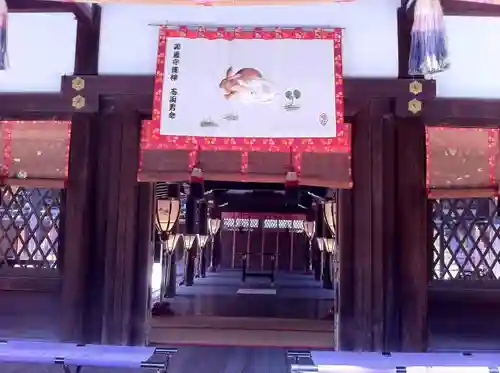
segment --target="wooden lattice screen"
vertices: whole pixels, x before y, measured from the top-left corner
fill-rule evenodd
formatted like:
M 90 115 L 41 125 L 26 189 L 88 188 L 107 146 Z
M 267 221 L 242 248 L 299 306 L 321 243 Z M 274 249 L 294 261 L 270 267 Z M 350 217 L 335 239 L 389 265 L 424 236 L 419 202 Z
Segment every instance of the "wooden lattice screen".
M 27 268 L 42 268 L 53 269 L 57 268 L 59 242 L 61 199 L 62 193 L 60 189 L 29 188 L 9 186 L 3 186 L 0 190 L 1 196 L 0 217 L 1 221 L 0 238 L 0 267 Z
M 431 201 L 432 205 L 432 227 L 433 269 L 432 274 L 434 280 L 500 280 L 500 221 L 497 196 L 491 198 L 451 199 L 440 199 Z

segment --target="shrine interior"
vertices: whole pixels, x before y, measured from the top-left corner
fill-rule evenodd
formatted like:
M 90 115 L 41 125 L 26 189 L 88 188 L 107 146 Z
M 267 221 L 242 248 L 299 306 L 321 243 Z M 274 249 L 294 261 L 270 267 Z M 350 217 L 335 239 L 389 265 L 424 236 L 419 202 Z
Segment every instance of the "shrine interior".
M 335 288 L 338 284 L 335 278 L 336 264 L 332 254 L 336 248 L 335 233 L 329 230 L 325 216 L 325 209 L 334 207 L 336 190 L 318 187 L 287 188 L 284 184 L 261 183 L 215 182 L 205 181 L 202 199 L 190 200 L 190 184 L 156 183 L 156 198 L 167 201 L 179 191 L 180 209 L 177 220 L 174 211 L 169 217 L 175 220 L 171 233 L 175 237 L 162 246 L 161 235 L 156 224 L 155 253 L 152 274 L 152 301 L 151 342 L 156 343 L 175 343 L 201 345 L 248 345 L 276 347 L 299 347 L 335 348 Z M 191 223 L 193 216 L 198 243 L 190 248 L 186 248 L 192 232 Z

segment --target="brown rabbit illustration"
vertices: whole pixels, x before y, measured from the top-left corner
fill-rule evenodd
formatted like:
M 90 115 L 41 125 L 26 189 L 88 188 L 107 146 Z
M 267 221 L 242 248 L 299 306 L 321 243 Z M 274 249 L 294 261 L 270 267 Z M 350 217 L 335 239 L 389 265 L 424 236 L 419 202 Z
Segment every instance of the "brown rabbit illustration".
M 257 70 L 253 68 L 243 68 L 234 73 L 232 67 L 229 67 L 226 72 L 226 77 L 220 81 L 219 87 L 225 91 L 224 96 L 227 99 L 231 98 L 233 95 L 249 84 L 253 80 L 263 79 L 262 74 Z

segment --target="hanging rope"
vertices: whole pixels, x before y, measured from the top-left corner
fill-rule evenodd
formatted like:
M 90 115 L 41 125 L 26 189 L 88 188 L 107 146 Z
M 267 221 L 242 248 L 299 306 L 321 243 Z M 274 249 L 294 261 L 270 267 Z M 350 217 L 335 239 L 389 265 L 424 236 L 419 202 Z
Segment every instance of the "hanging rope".
M 423 75 L 431 78 L 433 74 L 444 71 L 449 67 L 448 54 L 444 24 L 444 19 L 443 10 L 439 0 L 416 0 L 415 4 L 414 21 L 411 32 L 411 43 L 409 61 L 409 75 Z
M 0 71 L 7 69 L 7 64 L 8 60 L 7 55 L 7 22 L 8 10 L 6 0 L 0 0 Z

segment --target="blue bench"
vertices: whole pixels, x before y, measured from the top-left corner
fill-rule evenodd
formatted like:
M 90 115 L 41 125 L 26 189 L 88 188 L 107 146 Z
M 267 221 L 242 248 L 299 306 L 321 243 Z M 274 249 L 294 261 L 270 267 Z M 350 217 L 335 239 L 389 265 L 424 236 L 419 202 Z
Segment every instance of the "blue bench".
M 68 343 L 61 343 L 38 341 L 16 340 L 0 341 L 0 363 L 56 364 L 63 368 L 64 373 L 71 373 L 70 367 L 74 367 L 74 373 L 80 373 L 83 367 L 129 368 L 153 369 L 158 373 L 166 373 L 171 356 L 176 353 L 177 349 L 170 348 L 98 345 L 87 344 L 83 345 Z
M 493 373 L 499 373 L 500 361 L 500 353 L 472 353 L 468 352 L 460 353 L 410 353 L 366 352 L 320 351 L 288 351 L 287 355 L 291 360 L 291 373 L 318 372 L 344 373 L 347 366 L 368 372 L 406 373 L 423 372 L 426 367 L 440 368 L 444 371 L 448 368 L 462 368 L 466 371 Z

